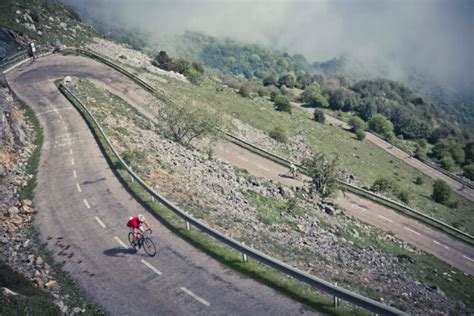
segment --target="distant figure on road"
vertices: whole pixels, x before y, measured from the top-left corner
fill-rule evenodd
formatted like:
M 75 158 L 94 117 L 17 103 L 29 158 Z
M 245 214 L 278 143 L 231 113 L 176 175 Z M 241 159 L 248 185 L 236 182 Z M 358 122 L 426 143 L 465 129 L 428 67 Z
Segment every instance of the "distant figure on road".
M 293 179 L 297 179 L 298 175 L 298 169 L 294 163 L 292 162 L 290 162 L 290 169 L 289 171 L 290 175 Z
M 37 58 L 36 53 L 36 46 L 34 42 L 31 42 L 30 45 L 31 54 L 34 60 L 35 59 Z

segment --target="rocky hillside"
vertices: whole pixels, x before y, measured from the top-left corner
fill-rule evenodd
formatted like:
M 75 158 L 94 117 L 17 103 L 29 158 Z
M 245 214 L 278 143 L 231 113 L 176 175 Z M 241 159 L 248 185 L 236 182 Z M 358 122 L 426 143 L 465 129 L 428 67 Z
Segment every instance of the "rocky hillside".
M 0 3 L 0 60 L 5 57 L 21 49 L 26 48 L 26 44 L 33 39 L 41 43 L 60 43 L 68 45 L 82 45 L 97 34 L 94 29 L 81 23 L 79 17 L 59 0 L 2 0 Z

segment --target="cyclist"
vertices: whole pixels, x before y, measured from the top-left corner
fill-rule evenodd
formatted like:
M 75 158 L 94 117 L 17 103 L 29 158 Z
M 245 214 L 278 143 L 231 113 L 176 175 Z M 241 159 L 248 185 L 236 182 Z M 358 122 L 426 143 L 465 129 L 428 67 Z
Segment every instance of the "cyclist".
M 137 230 L 140 230 L 141 233 L 144 233 L 145 230 L 143 226 L 144 225 L 151 231 L 150 227 L 147 223 L 145 219 L 144 215 L 140 214 L 139 215 L 134 217 L 130 217 L 127 223 L 127 227 L 129 227 L 131 232 L 133 232 L 134 242 L 135 245 L 138 245 L 139 249 L 141 247 L 141 243 L 137 240 Z
M 296 179 L 298 175 L 298 169 L 294 163 L 292 162 L 290 162 L 290 174 L 293 179 Z

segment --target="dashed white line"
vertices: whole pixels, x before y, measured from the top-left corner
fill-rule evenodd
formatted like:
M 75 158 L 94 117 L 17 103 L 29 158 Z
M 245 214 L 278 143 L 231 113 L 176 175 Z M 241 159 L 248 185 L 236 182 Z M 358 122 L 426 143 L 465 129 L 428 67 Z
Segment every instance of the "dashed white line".
M 199 302 L 206 306 L 208 306 L 211 304 L 202 298 L 198 296 L 186 288 L 185 287 L 181 287 L 181 290 L 192 297 Z
M 411 229 L 407 227 L 405 227 L 403 228 L 417 235 L 422 235 L 420 233 Z
M 472 262 L 474 262 L 474 259 L 470 258 L 470 257 L 463 255 L 462 256 L 462 257 Z
M 152 270 L 154 272 L 159 275 L 161 275 L 163 274 L 152 265 L 146 261 L 142 259 L 141 262 L 146 266 Z
M 96 216 L 95 217 L 96 220 L 102 228 L 105 228 L 106 227 L 104 223 Z
M 114 236 L 114 238 L 121 246 L 125 248 L 129 248 L 127 245 L 116 236 Z
M 237 158 L 243 161 L 247 161 L 249 160 L 241 156 L 236 156 Z
M 438 242 L 439 241 L 433 240 L 432 239 L 433 243 L 434 243 L 438 245 L 443 247 L 444 248 L 448 250 L 451 249 L 449 247 L 443 244 Z
M 257 165 L 257 167 L 268 172 L 270 172 L 272 171 L 268 169 L 259 165 Z
M 75 164 L 74 159 L 71 159 L 71 164 L 74 165 Z
M 71 150 L 70 148 L 69 152 L 72 156 L 73 153 L 72 148 Z
M 78 192 L 82 192 L 82 190 L 79 184 L 77 182 L 76 185 Z
M 73 177 L 76 178 L 77 178 L 76 170 L 74 168 L 73 173 Z
M 382 219 L 391 223 L 393 223 L 393 220 L 392 220 L 381 215 L 378 215 L 378 217 Z
M 83 201 L 85 205 L 89 210 L 90 208 L 90 206 L 87 200 L 85 199 L 83 199 Z

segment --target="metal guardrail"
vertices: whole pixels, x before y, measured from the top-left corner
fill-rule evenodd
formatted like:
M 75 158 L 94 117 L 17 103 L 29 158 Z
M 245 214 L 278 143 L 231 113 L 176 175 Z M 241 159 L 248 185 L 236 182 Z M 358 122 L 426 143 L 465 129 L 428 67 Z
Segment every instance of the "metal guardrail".
M 337 180 L 339 184 L 348 188 L 352 189 L 352 192 L 362 197 L 369 198 L 373 201 L 399 211 L 403 210 L 405 214 L 409 215 L 415 218 L 424 221 L 427 225 L 434 226 L 426 221 L 435 222 L 437 227 L 442 229 L 446 233 L 464 242 L 474 244 L 474 237 L 454 227 L 418 211 L 409 207 L 387 198 L 355 186 L 343 181 Z M 151 93 L 155 93 L 157 91 L 153 87 L 144 81 L 110 60 L 92 51 L 83 49 L 75 50 L 79 53 L 97 60 L 124 74 Z M 292 161 L 277 155 L 237 137 L 221 129 L 217 129 L 230 138 L 230 140 L 238 145 L 242 144 L 258 153 L 262 153 L 276 162 L 288 167 Z M 295 164 L 302 170 L 305 170 L 303 166 Z M 165 99 L 166 102 L 172 102 L 172 100 Z M 460 235 L 467 239 L 460 238 L 458 235 Z
M 86 121 L 88 119 L 83 113 L 85 112 L 96 127 L 115 157 L 135 181 L 154 198 L 178 216 L 208 235 L 234 249 L 235 250 L 255 259 L 259 262 L 288 275 L 317 289 L 373 312 L 385 315 L 406 315 L 406 313 L 355 293 L 339 287 L 288 265 L 278 260 L 267 255 L 230 238 L 218 231 L 201 222 L 188 214 L 157 193 L 151 188 L 128 166 L 115 149 L 100 125 L 90 111 L 71 91 L 60 83 L 59 89 L 63 94 L 83 115 Z M 91 126 L 92 133 L 97 133 L 92 126 Z
M 32 58 L 28 50 L 24 50 L 9 56 L 2 60 L 2 63 L 0 63 L 0 71 L 2 71 L 22 61 L 27 59 Z M 41 47 L 39 48 L 37 53 L 37 57 L 42 57 L 40 56 L 47 53 L 50 51 L 49 47 L 45 46 L 46 47 Z

